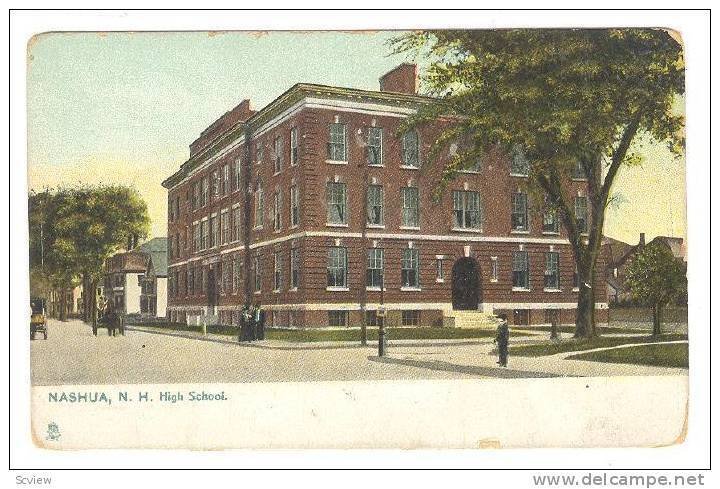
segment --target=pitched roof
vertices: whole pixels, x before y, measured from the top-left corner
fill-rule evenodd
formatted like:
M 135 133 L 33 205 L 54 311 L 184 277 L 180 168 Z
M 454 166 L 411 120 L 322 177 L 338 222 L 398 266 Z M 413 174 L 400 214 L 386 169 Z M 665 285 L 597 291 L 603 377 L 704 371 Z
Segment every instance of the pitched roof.
M 638 245 L 631 245 L 616 239 L 605 236 L 603 248 L 605 251 L 606 265 L 609 269 L 623 263 L 632 252 L 636 249 Z
M 140 245 L 138 249 L 144 252 L 148 255 L 149 259 L 148 265 L 151 263 L 156 276 L 165 277 L 167 276 L 167 237 L 156 237 Z

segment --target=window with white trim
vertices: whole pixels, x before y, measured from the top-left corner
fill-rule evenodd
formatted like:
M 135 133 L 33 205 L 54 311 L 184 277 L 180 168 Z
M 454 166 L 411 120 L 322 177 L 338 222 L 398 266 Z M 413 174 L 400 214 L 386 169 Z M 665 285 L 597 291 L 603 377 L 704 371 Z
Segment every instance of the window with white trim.
M 273 230 L 278 231 L 282 228 L 281 215 L 281 197 L 280 192 L 276 191 L 273 196 Z
M 497 282 L 498 280 L 498 261 L 497 257 L 491 257 L 491 261 L 490 278 L 491 282 Z
M 230 222 L 230 212 L 226 210 L 221 213 L 220 225 L 221 229 L 221 244 L 227 244 L 230 240 L 231 229 Z
M 379 288 L 382 286 L 384 261 L 384 250 L 381 248 L 372 248 L 367 250 L 367 260 L 366 283 L 367 287 Z
M 343 247 L 330 247 L 328 250 L 327 275 L 327 287 L 347 287 L 347 272 L 348 266 L 347 249 Z
M 300 266 L 299 259 L 299 248 L 291 248 L 290 253 L 290 286 L 293 290 L 299 287 L 300 272 L 299 267 Z
M 262 182 L 258 181 L 255 193 L 255 206 L 254 227 L 258 228 L 263 226 L 264 215 L 264 194 L 262 184 Z
M 511 230 L 516 231 L 528 231 L 528 213 L 527 194 L 523 192 L 516 192 L 512 194 Z
M 348 327 L 348 311 L 340 310 L 333 310 L 328 312 L 328 325 L 331 327 Z
M 204 176 L 201 182 L 202 186 L 201 193 L 201 202 L 200 207 L 206 206 L 209 202 L 210 185 L 209 181 L 208 176 Z
M 347 216 L 346 209 L 347 205 L 346 184 L 338 182 L 328 182 L 326 188 L 327 210 L 327 224 L 342 225 L 347 224 Z
M 290 156 L 290 162 L 291 166 L 296 166 L 298 162 L 298 155 L 299 157 L 298 148 L 297 128 L 293 127 L 290 131 L 290 149 L 291 147 Z
M 282 286 L 282 255 L 280 251 L 274 251 L 274 264 L 273 283 L 273 287 L 274 291 L 279 291 Z
M 382 185 L 368 185 L 367 194 L 367 224 L 370 225 L 380 226 L 384 224 L 383 207 L 384 193 Z
M 587 180 L 587 176 L 585 170 L 585 168 L 581 160 L 577 160 L 574 165 L 572 173 L 572 179 L 577 180 Z
M 402 287 L 415 288 L 419 288 L 419 251 L 414 248 L 408 248 L 403 250 L 401 265 L 401 281 Z
M 205 250 L 208 246 L 208 221 L 203 219 L 200 223 L 200 250 Z
M 226 195 L 230 190 L 230 165 L 226 163 L 223 167 L 221 187 L 221 194 Z
M 528 252 L 524 251 L 514 251 L 512 255 L 512 270 L 513 288 L 525 289 L 529 289 L 529 263 Z
M 241 211 L 241 207 L 236 207 L 232 209 L 232 241 L 238 241 L 241 237 L 241 228 L 242 222 Z
M 218 239 L 219 235 L 218 232 L 217 217 L 211 215 L 208 222 L 209 226 L 209 248 L 212 248 L 218 245 Z
M 237 293 L 241 286 L 241 271 L 242 263 L 240 255 L 236 255 L 233 260 L 234 261 L 233 270 L 233 277 L 232 290 L 233 294 Z
M 417 187 L 401 187 L 402 223 L 402 227 L 419 227 L 419 192 Z
M 417 131 L 411 130 L 402 135 L 402 161 L 404 166 L 416 168 L 419 166 L 419 139 Z
M 444 264 L 444 260 L 441 258 L 437 258 L 436 261 L 436 282 L 444 282 L 445 277 Z
M 405 310 L 401 312 L 401 325 L 407 327 L 416 327 L 420 326 L 420 310 Z
M 341 123 L 331 123 L 329 129 L 328 158 L 332 161 L 347 161 L 346 134 L 346 125 Z
M 588 232 L 588 205 L 586 196 L 576 196 L 574 205 L 575 209 L 575 214 L 577 225 L 578 232 L 583 234 Z
M 253 260 L 253 266 L 254 288 L 254 292 L 260 292 L 262 284 L 262 275 L 260 257 L 256 255 Z
M 264 149 L 263 144 L 261 141 L 257 141 L 255 147 L 255 154 L 256 164 L 261 164 L 263 160 L 264 156 Z
M 294 227 L 299 225 L 299 198 L 298 189 L 297 185 L 290 185 L 290 226 Z
M 555 290 L 560 288 L 559 265 L 559 252 L 546 252 L 546 264 L 544 278 L 544 287 L 547 289 L 551 289 Z
M 558 233 L 559 231 L 556 206 L 552 202 L 550 197 L 547 194 L 545 197 L 545 208 L 543 214 L 543 226 L 542 231 L 545 233 Z
M 382 149 L 383 141 L 383 129 L 378 127 L 368 127 L 367 156 L 369 165 L 374 166 L 383 166 L 383 153 Z
M 211 176 L 211 185 L 212 191 L 211 196 L 215 198 L 219 195 L 220 191 L 220 176 L 219 171 L 216 169 L 212 171 Z
M 468 229 L 481 230 L 482 219 L 482 215 L 479 192 L 473 191 L 453 191 L 454 225 L 455 229 Z
M 233 190 L 235 191 L 239 190 L 241 186 L 242 176 L 242 163 L 240 159 L 237 159 L 234 164 L 234 185 Z
M 273 152 L 274 154 L 274 173 L 279 173 L 282 171 L 284 151 L 283 150 L 283 141 L 281 136 L 277 136 L 274 140 Z

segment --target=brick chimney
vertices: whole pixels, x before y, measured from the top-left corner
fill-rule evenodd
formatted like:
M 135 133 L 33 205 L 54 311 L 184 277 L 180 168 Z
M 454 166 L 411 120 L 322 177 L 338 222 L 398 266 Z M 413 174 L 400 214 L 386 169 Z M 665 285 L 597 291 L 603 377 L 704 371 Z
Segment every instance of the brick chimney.
M 392 92 L 410 94 L 416 94 L 418 86 L 418 74 L 417 65 L 407 63 L 403 63 L 385 74 L 379 80 L 380 86 L 380 90 L 386 92 Z
M 220 134 L 224 132 L 238 122 L 247 120 L 256 112 L 250 108 L 250 100 L 245 99 L 234 108 L 224 114 L 204 130 L 201 134 L 190 146 L 190 154 L 192 156 L 202 150 Z
M 645 245 L 645 233 L 640 233 L 639 241 L 639 245 Z

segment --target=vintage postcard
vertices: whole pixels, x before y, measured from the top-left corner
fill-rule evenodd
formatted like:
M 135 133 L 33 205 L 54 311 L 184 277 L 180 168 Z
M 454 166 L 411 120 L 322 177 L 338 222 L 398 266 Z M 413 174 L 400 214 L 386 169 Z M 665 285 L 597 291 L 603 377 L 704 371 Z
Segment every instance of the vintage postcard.
M 685 138 L 685 57 L 682 33 L 663 28 L 531 29 L 383 31 L 51 32 L 35 35 L 27 44 L 28 207 L 30 282 L 28 315 L 31 382 L 31 436 L 38 447 L 61 450 L 97 448 L 424 448 L 649 447 L 683 443 L 688 427 L 688 318 Z

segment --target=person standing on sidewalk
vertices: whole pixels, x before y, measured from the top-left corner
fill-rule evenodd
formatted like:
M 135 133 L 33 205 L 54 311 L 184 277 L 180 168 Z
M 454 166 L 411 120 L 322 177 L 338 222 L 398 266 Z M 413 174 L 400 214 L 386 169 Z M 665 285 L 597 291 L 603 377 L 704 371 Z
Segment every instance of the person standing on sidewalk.
M 264 340 L 265 334 L 264 327 L 265 329 L 265 311 L 261 307 L 260 301 L 256 302 L 254 311 L 256 332 L 255 339 L 260 340 Z
M 500 323 L 497 328 L 496 337 L 494 341 L 497 344 L 499 359 L 497 363 L 502 367 L 507 367 L 508 357 L 509 333 L 509 329 L 506 315 L 504 314 L 499 315 Z

